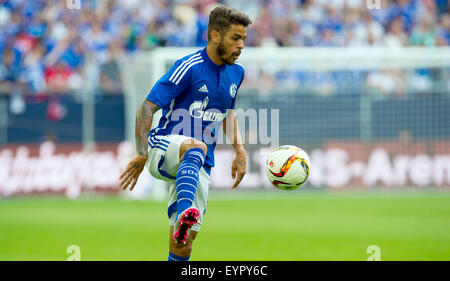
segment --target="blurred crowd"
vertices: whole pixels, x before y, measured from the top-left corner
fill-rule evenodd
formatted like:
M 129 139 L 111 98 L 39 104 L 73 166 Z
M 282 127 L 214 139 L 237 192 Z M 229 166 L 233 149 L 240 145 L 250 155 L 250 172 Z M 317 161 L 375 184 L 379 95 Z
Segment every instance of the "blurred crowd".
M 17 96 L 26 94 L 41 95 L 64 93 L 90 88 L 103 95 L 114 95 L 123 93 L 120 73 L 116 58 L 124 54 L 138 50 L 147 50 L 160 46 L 205 46 L 207 39 L 208 12 L 217 4 L 229 5 L 247 13 L 254 22 L 248 29 L 247 46 L 450 46 L 450 0 L 380 0 L 381 9 L 368 9 L 366 0 L 158 0 L 11 0 L 0 0 L 0 93 Z

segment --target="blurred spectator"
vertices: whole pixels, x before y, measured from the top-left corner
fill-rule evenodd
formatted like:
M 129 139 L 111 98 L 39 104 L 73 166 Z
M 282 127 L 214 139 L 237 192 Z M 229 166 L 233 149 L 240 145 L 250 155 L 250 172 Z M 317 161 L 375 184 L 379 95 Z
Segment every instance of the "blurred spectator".
M 382 40 L 385 35 L 385 31 L 381 23 L 380 23 L 373 18 L 367 9 L 366 11 L 363 11 L 363 15 L 362 17 L 364 24 L 360 25 L 360 29 L 358 33 L 359 34 L 360 34 L 361 45 L 365 45 L 364 42 L 367 42 L 367 45 L 380 45 L 382 44 Z
M 320 47 L 331 47 L 338 46 L 337 40 L 333 30 L 329 28 L 327 28 L 320 32 L 321 36 L 316 40 L 314 45 Z
M 46 84 L 44 74 L 44 61 L 43 61 L 45 53 L 45 49 L 42 45 L 38 43 L 35 47 L 25 58 L 24 63 L 27 80 L 29 83 L 29 88 L 31 93 L 36 94 L 43 94 L 46 89 Z
M 10 49 L 4 49 L 2 56 L 2 60 L 0 63 L 0 93 L 5 94 L 10 94 L 15 86 L 15 83 L 20 72 L 19 71 L 18 66 L 15 62 L 15 56 L 14 52 Z
M 437 44 L 441 46 L 446 46 L 450 45 L 450 15 L 448 14 L 443 14 L 439 22 L 439 26 L 437 28 L 436 32 L 437 40 Z
M 90 24 L 85 33 L 81 37 L 85 45 L 89 51 L 93 53 L 95 61 L 100 64 L 104 63 L 107 59 L 108 55 L 108 46 L 111 40 L 112 40 L 111 35 L 106 32 L 103 27 L 101 22 L 97 19 Z
M 116 41 L 109 46 L 108 58 L 107 61 L 102 64 L 100 70 L 100 88 L 103 94 L 110 95 L 121 94 L 123 90 L 121 80 L 119 66 L 117 60 L 123 52 L 119 41 Z
M 150 50 L 158 46 L 162 45 L 162 42 L 158 34 L 157 25 L 155 20 L 151 20 L 153 21 L 150 21 L 147 27 L 147 29 L 140 42 L 140 48 L 144 50 Z
M 393 16 L 397 18 L 401 18 L 402 26 L 404 32 L 410 33 L 414 26 L 417 20 L 418 9 L 418 3 L 422 1 L 414 0 L 395 0 L 396 4 L 391 6 L 391 12 Z
M 413 29 L 410 40 L 411 45 L 428 46 L 432 46 L 436 45 L 436 32 L 435 25 L 432 18 L 430 17 L 422 17 L 422 18 L 418 25 Z
M 397 17 L 391 21 L 389 25 L 387 34 L 384 39 L 384 42 L 385 46 L 392 47 L 397 47 L 406 46 L 408 42 L 408 39 L 406 34 L 404 31 L 403 21 L 401 17 Z
M 48 92 L 54 94 L 67 94 L 73 87 L 73 82 L 77 74 L 74 71 L 70 66 L 66 63 L 62 61 L 58 61 L 58 62 L 50 66 L 45 69 L 45 80 L 47 87 Z

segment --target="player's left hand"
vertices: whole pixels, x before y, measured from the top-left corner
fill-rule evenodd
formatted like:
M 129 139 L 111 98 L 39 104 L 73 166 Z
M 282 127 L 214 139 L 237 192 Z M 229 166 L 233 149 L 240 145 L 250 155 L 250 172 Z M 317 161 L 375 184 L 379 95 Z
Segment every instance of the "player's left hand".
M 232 178 L 236 180 L 235 181 L 232 187 L 233 189 L 237 187 L 238 185 L 242 180 L 246 172 L 246 155 L 245 151 L 241 151 L 243 152 L 237 152 L 232 164 Z
M 124 172 L 121 174 L 119 179 L 121 180 L 120 185 L 121 189 L 126 191 L 127 187 L 130 187 L 129 190 L 133 190 L 133 189 L 136 184 L 140 174 L 145 166 L 145 164 L 147 159 L 148 158 L 141 155 L 137 155 L 129 162 Z

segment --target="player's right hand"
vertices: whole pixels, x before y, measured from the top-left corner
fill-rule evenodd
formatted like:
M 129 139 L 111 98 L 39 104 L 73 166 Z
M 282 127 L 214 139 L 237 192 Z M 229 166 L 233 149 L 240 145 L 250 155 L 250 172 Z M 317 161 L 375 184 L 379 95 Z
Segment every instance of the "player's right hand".
M 129 187 L 130 192 L 134 187 L 135 186 L 140 174 L 145 166 L 146 160 L 147 162 L 147 156 L 137 155 L 129 162 L 126 168 L 119 178 L 120 180 L 120 186 L 122 190 L 126 190 Z
M 232 178 L 236 180 L 235 181 L 232 187 L 233 189 L 237 187 L 242 180 L 244 176 L 246 173 L 246 155 L 245 150 L 241 151 L 236 153 L 235 159 L 233 160 L 232 167 L 232 172 L 231 170 Z

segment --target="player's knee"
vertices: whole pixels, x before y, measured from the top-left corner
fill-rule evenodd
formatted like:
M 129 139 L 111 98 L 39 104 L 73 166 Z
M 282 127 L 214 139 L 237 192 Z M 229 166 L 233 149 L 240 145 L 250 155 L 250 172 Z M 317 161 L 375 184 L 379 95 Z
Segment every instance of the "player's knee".
M 205 155 L 206 155 L 207 151 L 207 146 L 204 142 L 200 141 L 199 141 L 197 142 L 196 142 L 192 148 L 198 148 L 202 149 Z
M 182 159 L 185 153 L 189 150 L 195 148 L 200 148 L 204 152 L 205 156 L 207 152 L 207 146 L 204 142 L 193 139 L 190 139 L 183 142 L 180 151 L 180 159 Z

